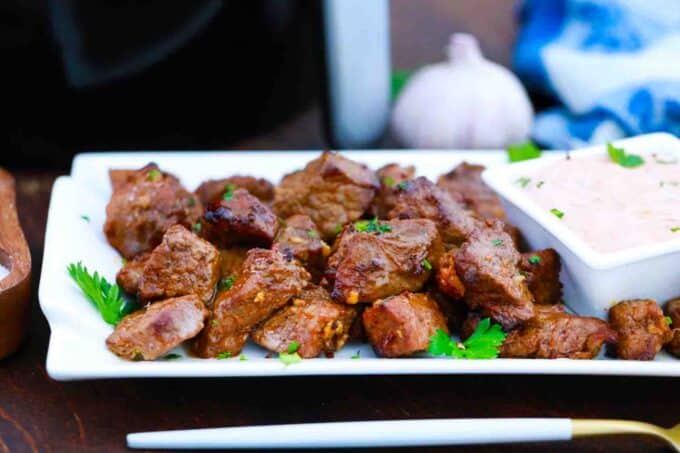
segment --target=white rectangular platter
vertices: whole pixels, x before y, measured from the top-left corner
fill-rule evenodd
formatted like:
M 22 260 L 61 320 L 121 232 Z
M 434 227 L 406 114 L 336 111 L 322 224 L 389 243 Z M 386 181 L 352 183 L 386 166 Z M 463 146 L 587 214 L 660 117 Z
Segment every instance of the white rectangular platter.
M 109 246 L 102 232 L 106 206 L 111 193 L 108 175 L 108 168 L 138 168 L 151 161 L 156 162 L 161 168 L 177 175 L 188 189 L 193 190 L 201 181 L 239 173 L 265 177 L 276 183 L 286 173 L 302 167 L 319 152 L 165 152 L 143 153 L 99 153 L 81 154 L 75 158 L 71 175 L 58 178 L 54 186 L 49 210 L 39 294 L 40 305 L 50 325 L 51 333 L 47 358 L 47 373 L 56 380 L 144 377 L 221 377 L 256 376 L 406 374 L 554 374 L 680 376 L 680 361 L 662 352 L 655 361 L 645 362 L 614 360 L 602 356 L 596 360 L 537 360 L 525 359 L 459 360 L 429 357 L 427 353 L 415 358 L 395 359 L 377 358 L 368 344 L 348 344 L 332 358 L 308 359 L 288 367 L 275 358 L 265 358 L 268 352 L 250 342 L 242 353 L 248 360 L 234 358 L 221 360 L 191 358 L 180 347 L 176 352 L 183 357 L 172 361 L 132 362 L 121 360 L 106 349 L 105 340 L 111 330 L 70 279 L 66 271 L 68 263 L 81 261 L 91 270 L 97 270 L 112 282 L 122 260 L 113 248 Z M 501 151 L 353 151 L 342 153 L 375 169 L 389 162 L 416 165 L 418 174 L 434 179 L 463 161 L 491 166 L 506 163 L 505 153 Z M 352 358 L 359 350 L 361 359 Z M 80 216 L 89 216 L 89 223 Z

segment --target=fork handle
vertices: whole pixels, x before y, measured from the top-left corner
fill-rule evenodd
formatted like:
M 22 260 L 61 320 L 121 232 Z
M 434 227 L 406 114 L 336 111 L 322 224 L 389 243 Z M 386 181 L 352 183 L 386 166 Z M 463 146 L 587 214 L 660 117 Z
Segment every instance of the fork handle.
M 126 436 L 129 448 L 160 449 L 220 449 L 337 448 L 459 445 L 570 440 L 572 436 L 572 424 L 569 418 L 506 418 L 502 419 L 447 419 L 346 422 L 276 425 L 133 433 Z

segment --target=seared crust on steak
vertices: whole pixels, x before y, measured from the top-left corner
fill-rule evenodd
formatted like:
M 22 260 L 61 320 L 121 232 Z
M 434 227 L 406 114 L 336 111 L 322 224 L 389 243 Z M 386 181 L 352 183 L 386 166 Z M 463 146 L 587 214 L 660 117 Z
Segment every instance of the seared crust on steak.
M 561 302 L 562 298 L 562 285 L 559 278 L 561 269 L 561 261 L 558 253 L 553 249 L 545 249 L 539 251 L 523 254 L 519 266 L 520 270 L 524 272 L 529 289 L 533 296 L 536 304 L 557 304 Z
M 673 335 L 661 309 L 654 300 L 624 300 L 610 308 L 608 313 L 610 326 L 617 332 L 618 340 L 614 352 L 617 357 L 628 360 L 653 360 L 662 347 L 671 340 Z
M 226 178 L 204 181 L 194 192 L 204 205 L 209 205 L 222 199 L 225 193 L 237 189 L 244 189 L 264 203 L 269 203 L 273 200 L 274 194 L 274 187 L 268 180 L 261 178 L 257 178 L 250 176 L 235 175 Z

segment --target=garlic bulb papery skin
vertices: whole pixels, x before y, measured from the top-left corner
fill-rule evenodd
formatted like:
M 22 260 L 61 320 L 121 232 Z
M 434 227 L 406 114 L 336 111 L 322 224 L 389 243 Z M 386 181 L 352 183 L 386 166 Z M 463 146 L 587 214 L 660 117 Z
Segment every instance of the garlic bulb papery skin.
M 466 34 L 453 34 L 448 49 L 449 61 L 426 66 L 417 71 L 406 84 L 397 100 L 392 113 L 391 125 L 396 138 L 405 146 L 415 148 L 476 149 L 483 148 L 504 148 L 511 144 L 522 142 L 528 139 L 533 120 L 533 110 L 525 90 L 515 75 L 507 69 L 484 58 L 474 36 Z

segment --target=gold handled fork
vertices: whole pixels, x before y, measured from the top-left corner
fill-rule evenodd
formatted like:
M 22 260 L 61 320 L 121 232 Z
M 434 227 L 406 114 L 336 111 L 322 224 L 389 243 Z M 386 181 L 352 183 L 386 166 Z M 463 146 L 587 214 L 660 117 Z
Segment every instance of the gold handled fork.
M 653 424 L 635 421 L 607 419 L 572 419 L 572 437 L 574 438 L 603 435 L 630 434 L 642 434 L 654 436 L 664 440 L 678 452 L 680 452 L 680 424 L 668 429 L 661 428 Z

